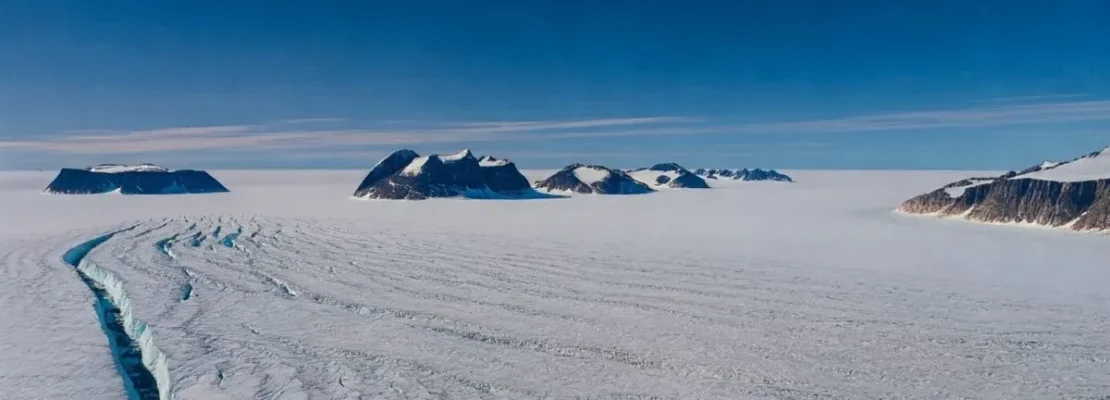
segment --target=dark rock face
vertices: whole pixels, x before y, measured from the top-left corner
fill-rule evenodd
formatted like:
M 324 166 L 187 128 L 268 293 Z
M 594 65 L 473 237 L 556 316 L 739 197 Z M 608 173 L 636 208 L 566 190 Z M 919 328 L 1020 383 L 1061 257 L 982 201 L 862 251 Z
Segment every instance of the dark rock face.
M 646 169 L 657 171 L 673 171 L 677 172 L 681 171 L 685 171 L 690 172 L 683 167 L 676 163 L 658 163 Z
M 579 193 L 614 194 L 618 195 L 631 194 L 644 194 L 654 192 L 648 185 L 634 179 L 623 171 L 608 168 L 603 166 L 595 165 L 571 164 L 546 179 L 536 182 L 536 188 L 552 191 L 559 191 Z M 597 175 L 599 179 L 591 181 L 584 181 L 579 175 Z
M 228 192 L 227 188 L 206 172 L 197 170 L 179 170 L 173 171 L 158 167 L 144 165 L 136 167 L 114 166 L 91 167 L 86 169 L 63 168 L 44 191 L 48 193 L 61 194 L 95 194 L 116 192 L 127 195 L 155 195 L 217 193 Z
M 1009 172 L 996 178 L 971 178 L 952 183 L 934 191 L 911 198 L 900 205 L 899 211 L 918 214 L 936 214 L 942 216 L 960 216 L 974 221 L 1004 223 L 1027 223 L 1055 227 L 1068 226 L 1075 230 L 1110 230 L 1110 172 L 1106 178 L 1076 181 L 1061 181 L 1041 179 L 1035 175 L 1025 176 L 1033 172 L 1046 171 L 1066 165 L 1068 163 L 1046 163 L 1017 172 Z M 1097 156 L 1096 152 L 1079 159 Z
M 745 168 L 737 170 L 729 169 L 708 169 L 700 168 L 695 171 L 696 175 L 712 179 L 726 179 L 748 181 L 764 181 L 793 182 L 792 178 L 786 175 L 772 169 L 768 170 L 758 169 L 760 168 L 750 169 Z
M 675 163 L 660 163 L 647 168 L 636 169 L 628 172 L 634 178 L 650 185 L 674 188 L 695 189 L 709 189 L 710 187 L 703 179 L 694 173 Z
M 363 180 L 354 194 L 357 197 L 362 197 L 366 195 L 370 188 L 374 187 L 377 183 L 399 172 L 407 166 L 419 156 L 416 152 L 408 149 L 403 149 L 394 152 L 377 163 Z
M 422 158 L 414 151 L 405 149 L 397 151 L 379 162 L 370 172 L 354 192 L 354 197 L 378 199 L 398 199 L 417 200 L 430 198 L 466 196 L 473 197 L 525 197 L 535 193 L 526 179 L 511 162 L 488 157 L 479 160 L 468 150 L 449 156 L 432 155 Z

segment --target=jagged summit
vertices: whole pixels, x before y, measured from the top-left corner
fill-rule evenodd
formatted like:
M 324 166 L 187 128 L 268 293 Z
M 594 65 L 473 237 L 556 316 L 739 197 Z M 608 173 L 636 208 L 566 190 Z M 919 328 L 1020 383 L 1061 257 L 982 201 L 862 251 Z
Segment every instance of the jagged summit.
M 439 197 L 492 197 L 505 198 L 536 197 L 536 193 L 512 162 L 487 156 L 479 160 L 469 149 L 450 155 L 436 155 L 420 156 L 415 151 L 405 149 L 396 151 L 377 163 L 355 190 L 354 197 L 376 199 L 404 199 L 415 200 Z
M 455 154 L 443 156 L 441 156 L 442 160 L 450 162 L 455 161 L 459 161 L 459 160 L 475 158 L 470 149 L 465 149 Z
M 43 191 L 47 193 L 58 194 L 96 194 L 117 192 L 124 195 L 157 194 L 184 194 L 228 192 L 227 188 L 206 172 L 197 170 L 172 170 L 152 164 L 129 165 L 115 164 L 102 164 L 81 169 L 64 167 Z
M 710 169 L 698 168 L 694 173 L 707 179 L 722 179 L 746 181 L 764 181 L 793 182 L 792 178 L 773 169 L 764 170 L 759 168 L 749 169 L 745 168 L 741 169 Z
M 498 159 L 491 156 L 484 156 L 479 159 L 479 164 L 482 166 L 502 166 L 507 164 L 510 162 L 507 160 Z
M 647 168 L 648 170 L 657 171 L 686 171 L 686 169 L 680 165 L 676 163 L 659 163 Z
M 642 168 L 628 171 L 632 177 L 653 187 L 679 188 L 696 189 L 707 189 L 711 187 L 700 177 L 676 163 L 659 163 L 647 168 Z
M 997 177 L 973 177 L 954 182 L 928 193 L 917 196 L 902 203 L 897 210 L 902 212 L 920 214 L 936 214 L 942 216 L 957 216 L 976 221 L 1010 223 L 1028 223 L 1057 227 L 1066 226 L 1076 230 L 1110 230 L 1110 149 L 1103 149 L 1066 162 L 1044 162 L 1017 172 L 1012 171 Z
M 634 179 L 625 172 L 598 165 L 588 165 L 575 163 L 567 166 L 544 180 L 536 182 L 536 188 L 549 191 L 560 192 L 608 194 L 641 194 L 650 193 L 654 191 L 647 185 Z

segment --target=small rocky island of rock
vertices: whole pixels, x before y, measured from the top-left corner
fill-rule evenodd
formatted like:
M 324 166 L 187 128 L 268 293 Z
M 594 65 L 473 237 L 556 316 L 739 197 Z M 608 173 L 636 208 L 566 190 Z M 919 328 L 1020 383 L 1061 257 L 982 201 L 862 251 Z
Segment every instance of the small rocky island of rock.
M 535 191 L 513 163 L 507 160 L 486 156 L 479 159 L 468 150 L 445 156 L 437 155 L 421 156 L 411 150 L 403 149 L 395 152 L 378 162 L 353 193 L 356 198 L 374 199 L 419 200 L 431 198 L 456 197 L 501 199 L 514 198 L 534 198 L 543 196 Z
M 161 195 L 184 194 L 217 193 L 228 192 L 227 188 L 205 171 L 195 170 L 172 170 L 152 164 L 130 165 L 105 164 L 82 169 L 64 167 L 43 192 L 55 194 L 90 194 L 117 193 L 127 195 Z
M 1045 162 L 1017 172 L 1012 171 L 997 177 L 974 177 L 955 182 L 903 202 L 897 211 L 908 213 L 958 217 L 980 222 L 1033 224 L 1054 227 L 1062 227 L 1080 231 L 1110 229 L 1110 147 L 1066 162 Z
M 549 177 L 536 183 L 536 188 L 551 192 L 617 195 L 644 194 L 654 192 L 654 190 L 646 184 L 635 179 L 625 172 L 598 165 L 573 164 L 565 167 Z
M 709 189 L 710 187 L 703 179 L 692 172 L 675 163 L 660 163 L 647 168 L 642 168 L 628 171 L 628 174 L 637 180 L 655 188 L 675 188 L 698 189 Z
M 773 169 L 764 170 L 759 168 L 749 169 L 745 168 L 741 169 L 709 169 L 699 168 L 693 172 L 699 176 L 709 179 L 748 181 L 765 181 L 788 182 L 793 182 L 792 178 Z

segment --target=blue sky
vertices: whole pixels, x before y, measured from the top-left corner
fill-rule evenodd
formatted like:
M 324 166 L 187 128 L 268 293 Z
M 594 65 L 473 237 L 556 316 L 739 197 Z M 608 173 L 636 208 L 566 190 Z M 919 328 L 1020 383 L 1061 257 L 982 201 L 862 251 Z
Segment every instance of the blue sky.
M 109 162 L 152 162 L 174 167 L 221 168 L 368 168 L 389 151 L 404 147 L 423 152 L 454 152 L 463 147 L 516 160 L 524 168 L 551 168 L 578 161 L 631 167 L 672 160 L 692 167 L 1014 169 L 1046 159 L 1066 159 L 1110 145 L 1110 3 L 1103 1 L 716 1 L 448 1 L 285 1 L 11 0 L 0 3 L 0 169 L 35 169 Z

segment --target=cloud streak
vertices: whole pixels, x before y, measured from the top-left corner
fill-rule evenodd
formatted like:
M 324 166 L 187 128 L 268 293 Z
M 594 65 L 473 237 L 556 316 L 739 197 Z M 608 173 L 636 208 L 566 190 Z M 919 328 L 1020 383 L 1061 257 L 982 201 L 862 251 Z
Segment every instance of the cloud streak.
M 425 144 L 506 141 L 534 141 L 649 136 L 828 133 L 894 133 L 908 131 L 1110 120 L 1110 100 L 1009 104 L 954 110 L 933 110 L 852 116 L 814 120 L 768 122 L 732 124 L 679 116 L 592 119 L 561 121 L 521 121 L 441 122 L 385 129 L 300 129 L 299 122 L 314 119 L 288 120 L 256 125 L 199 126 L 130 131 L 84 130 L 41 139 L 0 140 L 0 150 L 54 153 L 114 154 L 210 150 L 249 151 L 386 146 L 409 146 Z
M 320 118 L 308 118 L 288 119 L 276 121 L 275 124 L 291 125 L 308 124 L 333 123 L 339 123 L 348 121 L 348 118 L 328 117 L 324 117 Z
M 985 103 L 1001 103 L 1024 102 L 1042 102 L 1068 99 L 1085 98 L 1092 97 L 1086 94 L 1072 93 L 1073 94 L 1060 94 L 1038 95 L 1016 96 L 1002 97 L 988 98 L 979 100 L 976 102 Z
M 288 124 L 288 120 L 262 125 L 241 125 L 182 127 L 135 131 L 79 131 L 67 136 L 36 140 L 16 140 L 0 141 L 0 149 L 62 153 L 107 154 L 127 154 L 153 152 L 209 150 L 260 150 L 314 148 L 345 146 L 404 145 L 505 140 L 525 140 L 524 134 L 547 131 L 563 131 L 575 129 L 592 129 L 623 126 L 685 123 L 693 120 L 681 117 L 648 117 L 644 118 L 619 118 L 565 121 L 495 122 L 457 123 L 438 128 L 377 130 L 373 129 L 313 130 L 284 130 L 279 126 Z

